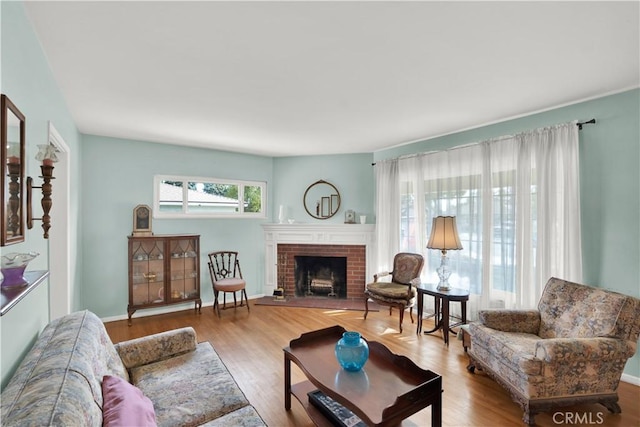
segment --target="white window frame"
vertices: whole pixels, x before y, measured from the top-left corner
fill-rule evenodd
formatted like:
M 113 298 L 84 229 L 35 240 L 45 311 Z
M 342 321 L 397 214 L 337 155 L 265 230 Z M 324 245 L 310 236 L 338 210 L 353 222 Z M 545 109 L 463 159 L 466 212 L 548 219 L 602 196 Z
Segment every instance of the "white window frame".
M 153 218 L 164 219 L 187 219 L 218 218 L 244 218 L 265 219 L 267 210 L 267 183 L 264 181 L 257 181 L 235 180 L 207 177 L 168 175 L 154 175 L 154 182 L 153 211 Z M 238 186 L 238 198 L 240 209 L 238 212 L 229 213 L 195 212 L 188 210 L 188 182 L 198 182 L 233 185 Z M 169 213 L 160 211 L 160 184 L 164 181 L 179 181 L 183 182 L 183 192 L 182 211 Z M 244 190 L 246 186 L 261 187 L 261 212 L 244 212 Z

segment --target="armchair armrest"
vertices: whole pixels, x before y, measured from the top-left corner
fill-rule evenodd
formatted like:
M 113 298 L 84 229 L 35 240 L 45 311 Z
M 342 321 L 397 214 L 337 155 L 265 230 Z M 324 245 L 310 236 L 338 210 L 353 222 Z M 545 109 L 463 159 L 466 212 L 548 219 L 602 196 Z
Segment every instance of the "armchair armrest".
M 379 278 L 381 278 L 387 276 L 391 274 L 392 273 L 388 271 L 384 271 L 382 272 L 381 272 L 374 274 L 374 282 L 377 282 Z
M 564 338 L 542 339 L 536 343 L 535 356 L 539 359 L 549 362 L 558 362 L 570 360 L 599 360 L 626 359 L 635 353 L 635 346 L 630 342 L 615 338 L 592 337 L 590 338 Z
M 523 333 L 538 334 L 540 326 L 540 313 L 536 310 L 515 310 L 496 309 L 492 310 L 481 310 L 479 313 L 479 319 L 482 324 L 490 328 L 506 332 L 518 332 Z
M 164 360 L 174 356 L 195 350 L 197 343 L 195 330 L 191 327 L 177 329 L 122 342 L 115 345 L 115 347 L 126 368 L 130 369 L 158 361 Z

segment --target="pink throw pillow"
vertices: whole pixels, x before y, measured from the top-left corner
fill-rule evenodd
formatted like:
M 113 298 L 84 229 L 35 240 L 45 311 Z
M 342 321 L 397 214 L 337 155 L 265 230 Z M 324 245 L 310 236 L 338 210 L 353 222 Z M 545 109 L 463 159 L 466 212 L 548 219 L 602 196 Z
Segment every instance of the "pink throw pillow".
M 123 379 L 115 376 L 105 375 L 102 382 L 103 404 L 103 426 L 116 426 L 123 427 L 127 426 L 156 427 L 155 414 L 153 405 L 150 399 L 143 394 L 141 390 Z

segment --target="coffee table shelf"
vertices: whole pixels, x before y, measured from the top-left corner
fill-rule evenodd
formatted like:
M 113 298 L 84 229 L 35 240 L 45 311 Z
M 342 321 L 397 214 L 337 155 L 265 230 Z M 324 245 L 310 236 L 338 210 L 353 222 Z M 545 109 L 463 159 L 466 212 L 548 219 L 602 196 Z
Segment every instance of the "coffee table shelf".
M 319 389 L 309 381 L 304 381 L 299 383 L 292 385 L 291 394 L 298 400 L 309 416 L 313 420 L 315 425 L 319 427 L 334 427 L 330 420 L 326 417 L 314 406 L 309 401 L 307 393 L 312 392 Z
M 353 412 L 369 426 L 388 426 L 400 424 L 402 420 L 431 405 L 432 426 L 441 426 L 441 406 L 442 380 L 441 376 L 429 370 L 422 369 L 405 356 L 393 354 L 387 347 L 377 341 L 368 341 L 370 352 L 369 360 L 360 372 L 347 372 L 340 367 L 334 355 L 334 346 L 346 330 L 341 325 L 306 333 L 291 341 L 289 346 L 284 349 L 285 375 L 285 409 L 291 409 L 291 395 L 293 394 L 302 405 L 317 426 L 331 426 L 329 420 L 318 410 L 309 403 L 307 393 L 318 389 Z M 291 385 L 291 364 L 292 360 L 302 371 L 309 381 Z

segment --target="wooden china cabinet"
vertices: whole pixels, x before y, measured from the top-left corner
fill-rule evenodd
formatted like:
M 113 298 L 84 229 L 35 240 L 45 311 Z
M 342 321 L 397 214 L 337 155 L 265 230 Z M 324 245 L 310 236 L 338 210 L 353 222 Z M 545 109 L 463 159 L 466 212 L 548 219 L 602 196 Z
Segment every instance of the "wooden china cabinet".
M 129 302 L 127 310 L 130 326 L 132 316 L 137 309 L 157 307 L 194 301 L 194 309 L 199 313 L 202 305 L 200 293 L 200 266 L 199 235 L 152 235 L 150 236 L 128 236 L 129 282 Z

